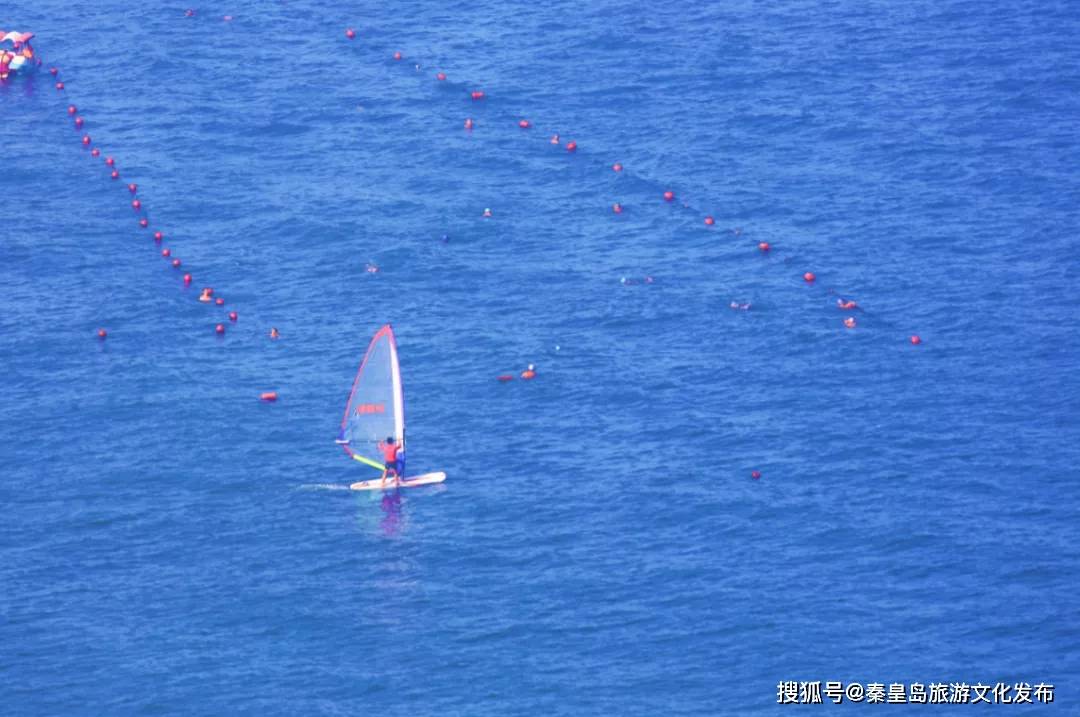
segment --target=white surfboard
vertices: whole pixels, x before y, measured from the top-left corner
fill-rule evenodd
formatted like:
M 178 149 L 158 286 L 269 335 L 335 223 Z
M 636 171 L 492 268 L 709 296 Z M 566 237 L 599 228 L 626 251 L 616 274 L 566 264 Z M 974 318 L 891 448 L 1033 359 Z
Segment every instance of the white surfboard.
M 357 482 L 350 485 L 351 490 L 391 490 L 397 488 L 408 488 L 444 482 L 447 475 L 443 472 L 433 472 L 396 481 L 391 477 L 384 481 L 380 479 L 375 479 Z

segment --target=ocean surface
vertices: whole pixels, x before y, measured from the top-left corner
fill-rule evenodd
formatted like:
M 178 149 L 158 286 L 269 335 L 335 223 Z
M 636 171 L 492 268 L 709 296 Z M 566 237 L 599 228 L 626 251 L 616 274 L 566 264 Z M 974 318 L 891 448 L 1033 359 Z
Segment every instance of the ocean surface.
M 41 69 L 0 85 L 0 712 L 12 715 L 702 715 L 824 712 L 1080 714 L 1080 331 L 1080 5 L 1062 1 L 612 3 L 416 2 L 337 4 L 244 0 L 195 6 L 17 1 L 0 9 L 0 29 L 35 31 Z M 353 376 L 371 335 L 389 321 L 397 334 L 405 386 L 409 471 L 446 470 L 445 485 L 381 495 L 343 489 L 372 475 L 333 444 Z M 1053 705 L 779 705 L 778 682 L 1054 684 Z M 224 308 L 195 301 L 204 285 L 226 300 Z M 499 383 L 534 362 L 538 378 Z

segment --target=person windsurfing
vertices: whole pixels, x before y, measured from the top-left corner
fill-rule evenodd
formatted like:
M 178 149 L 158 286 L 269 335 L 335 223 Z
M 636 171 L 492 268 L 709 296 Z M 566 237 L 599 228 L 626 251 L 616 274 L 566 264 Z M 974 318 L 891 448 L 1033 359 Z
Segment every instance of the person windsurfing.
M 387 479 L 392 471 L 396 482 L 400 481 L 403 477 L 404 469 L 404 461 L 400 454 L 401 449 L 400 445 L 396 442 L 395 437 L 387 437 L 386 441 L 377 443 L 377 447 L 383 452 L 384 460 L 384 468 L 381 479 L 384 483 Z

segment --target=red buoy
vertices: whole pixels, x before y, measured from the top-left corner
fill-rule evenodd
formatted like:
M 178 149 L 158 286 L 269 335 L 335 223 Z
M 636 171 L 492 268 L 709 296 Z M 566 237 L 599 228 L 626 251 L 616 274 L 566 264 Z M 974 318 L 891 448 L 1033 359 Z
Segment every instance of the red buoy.
M 260 400 L 267 402 L 273 402 L 277 400 L 278 396 L 276 392 L 270 391 L 272 392 L 264 392 L 260 394 Z M 220 330 L 219 333 L 223 333 Z
M 912 335 L 909 340 L 912 345 L 917 345 L 921 344 L 921 337 L 917 335 Z
M 139 223 L 140 227 L 144 229 L 148 227 L 148 220 L 145 218 L 140 218 Z
M 178 268 L 180 267 L 182 263 L 180 259 L 173 259 L 171 263 L 172 267 L 174 268 Z
M 115 160 L 111 157 L 106 157 L 105 162 L 106 165 L 112 167 L 115 165 Z
M 483 91 L 476 90 L 471 92 L 471 98 L 474 100 L 480 100 L 484 99 L 485 95 Z
M 355 38 L 356 34 L 354 30 L 352 28 L 348 28 L 345 32 L 346 37 L 351 40 Z
M 65 86 L 63 82 L 57 82 L 55 85 L 56 88 L 59 92 L 59 90 L 63 90 Z
M 751 477 L 756 480 L 760 479 L 761 475 L 760 471 L 754 469 L 751 473 Z
M 50 67 L 49 71 L 52 76 L 56 76 L 58 73 L 58 68 L 54 67 Z
M 714 218 L 711 216 L 706 216 L 704 219 L 704 224 L 708 226 L 713 226 L 715 222 Z
M 166 248 L 162 250 L 161 255 L 166 258 L 170 257 L 171 255 L 171 250 L 167 248 Z
M 225 327 L 224 325 L 219 323 L 215 327 L 215 332 L 220 335 L 224 334 L 225 332 Z
M 395 51 L 393 54 L 393 59 L 396 61 L 400 61 L 402 58 L 402 53 L 399 51 Z
M 531 127 L 530 121 L 526 119 L 522 119 L 518 121 L 518 126 L 523 129 L 527 129 Z
M 238 315 L 236 311 L 233 311 L 229 312 L 228 317 L 231 322 L 236 322 L 238 319 Z
M 89 135 L 84 135 L 81 141 L 84 146 L 89 146 L 91 143 L 91 139 Z
M 107 333 L 105 329 L 101 328 L 103 329 L 98 329 L 97 333 L 97 337 L 102 340 L 103 340 L 107 337 Z
M 76 128 L 82 128 L 84 124 L 84 118 L 80 117 L 76 117 L 74 121 L 74 124 Z
M 758 245 L 759 250 L 763 252 L 768 252 L 772 248 L 768 242 L 760 242 Z
M 464 123 L 464 128 L 467 130 L 472 130 L 474 126 L 474 122 L 472 118 L 467 118 Z
M 669 202 L 673 201 L 675 195 L 671 190 L 667 190 L 663 193 L 663 197 L 665 201 Z
M 190 273 L 186 273 L 183 277 L 183 282 L 186 287 L 192 283 L 192 276 Z
M 223 298 L 218 296 L 215 300 L 215 304 L 218 306 L 223 306 L 225 302 Z
M 566 151 L 571 152 L 575 152 L 577 148 L 577 145 L 575 141 L 569 141 L 566 146 Z
M 69 105 L 67 109 L 67 113 L 70 115 L 75 115 L 77 111 L 77 109 L 75 105 Z
M 438 72 L 436 75 L 436 79 L 441 82 L 446 80 L 446 74 L 442 72 Z
M 615 203 L 612 208 L 614 213 L 619 214 L 621 214 L 623 210 L 622 205 L 619 203 Z
M 616 163 L 612 165 L 612 167 L 613 171 L 618 172 L 624 171 L 623 170 L 623 165 L 620 163 Z
M 118 170 L 113 169 L 110 175 L 111 179 L 116 180 L 118 180 L 120 175 L 119 174 Z
M 127 186 L 129 191 L 131 194 L 135 194 L 137 191 L 137 185 L 134 183 L 129 183 Z
M 160 231 L 155 231 L 153 238 L 156 242 L 158 242 L 162 241 L 163 237 L 163 233 Z
M 132 200 L 131 205 L 133 209 L 138 210 L 142 207 L 141 202 L 139 199 L 136 199 Z
M 806 272 L 803 276 L 805 282 L 809 283 L 813 283 L 816 279 L 816 275 L 811 272 Z
M 100 154 L 100 150 L 97 148 L 93 148 L 91 151 L 91 156 L 97 158 Z

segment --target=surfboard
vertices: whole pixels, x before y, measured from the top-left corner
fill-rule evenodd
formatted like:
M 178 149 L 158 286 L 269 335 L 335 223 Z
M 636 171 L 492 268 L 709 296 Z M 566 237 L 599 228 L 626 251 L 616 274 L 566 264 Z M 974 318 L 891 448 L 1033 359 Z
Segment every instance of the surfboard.
M 353 483 L 350 487 L 355 490 L 374 490 L 393 486 L 393 480 L 383 487 L 380 473 L 384 472 L 383 451 L 389 443 L 398 447 L 399 472 L 405 476 L 406 445 L 403 389 L 396 341 L 391 325 L 386 324 L 377 331 L 369 344 L 353 382 L 336 442 L 350 458 L 377 472 L 371 479 Z M 445 481 L 446 473 L 434 472 L 410 477 L 398 482 L 399 487 L 410 487 Z
M 396 483 L 392 477 L 385 482 L 378 478 L 374 479 L 356 482 L 350 485 L 350 490 L 392 490 L 396 488 L 409 488 L 433 484 L 442 483 L 446 478 L 446 474 L 442 472 L 434 472 L 408 478 Z

